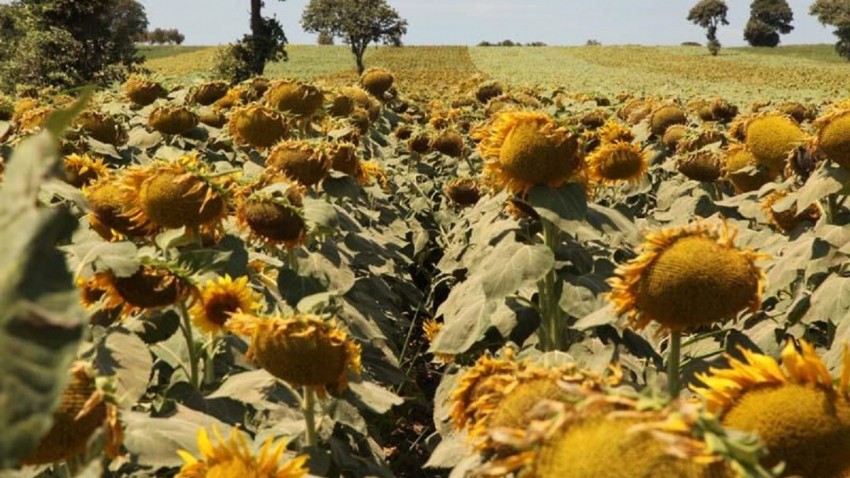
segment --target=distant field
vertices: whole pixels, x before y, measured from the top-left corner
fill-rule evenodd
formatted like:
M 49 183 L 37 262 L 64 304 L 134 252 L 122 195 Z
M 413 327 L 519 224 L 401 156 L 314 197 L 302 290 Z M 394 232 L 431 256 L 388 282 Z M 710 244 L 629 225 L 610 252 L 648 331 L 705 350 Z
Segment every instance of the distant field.
M 432 84 L 447 89 L 474 75 L 484 75 L 508 84 L 527 85 L 562 86 L 574 91 L 613 94 L 626 90 L 637 93 L 667 96 L 722 96 L 734 101 L 748 101 L 756 97 L 811 101 L 850 95 L 847 78 L 850 73 L 850 64 L 836 55 L 831 45 L 792 45 L 773 49 L 757 48 L 727 48 L 716 58 L 711 58 L 703 47 L 682 47 L 605 46 L 597 47 L 486 47 L 412 46 L 401 48 L 371 48 L 366 55 L 367 66 L 386 67 L 396 72 L 401 85 Z M 346 46 L 293 45 L 288 47 L 290 61 L 270 64 L 265 75 L 273 78 L 288 77 L 306 80 L 348 84 L 356 79 L 353 57 Z M 183 81 L 191 81 L 210 77 L 217 47 L 167 47 L 145 47 L 142 53 L 150 59 L 145 65 L 157 73 Z

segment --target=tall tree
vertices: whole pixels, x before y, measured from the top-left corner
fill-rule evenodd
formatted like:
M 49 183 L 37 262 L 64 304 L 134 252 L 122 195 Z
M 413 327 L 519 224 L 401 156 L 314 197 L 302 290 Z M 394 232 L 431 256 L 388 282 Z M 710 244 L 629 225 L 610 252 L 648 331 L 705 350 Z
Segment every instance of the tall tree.
M 251 34 L 244 37 L 243 42 L 248 48 L 248 65 L 252 74 L 258 76 L 263 74 L 266 62 L 286 58 L 285 46 L 288 42 L 281 25 L 276 19 L 262 16 L 262 9 L 265 3 L 263 0 L 251 0 L 250 23 Z
M 780 34 L 789 34 L 793 29 L 793 11 L 786 0 L 754 0 L 751 6 L 751 15 L 744 32 L 744 38 L 752 46 L 776 47 L 780 42 Z
M 728 25 L 729 23 L 727 19 L 728 7 L 723 0 L 700 0 L 689 12 L 687 19 L 693 23 L 707 30 L 708 48 L 712 55 L 716 56 L 719 52 L 721 45 L 716 35 L 717 29 L 720 25 Z
M 363 57 L 369 44 L 376 42 L 400 45 L 402 36 L 407 33 L 407 21 L 399 16 L 398 12 L 384 0 L 311 0 L 303 12 L 301 23 L 306 32 L 317 33 L 326 32 L 341 38 L 349 45 L 356 61 L 358 72 L 362 74 L 365 69 Z
M 837 53 L 850 61 L 850 3 L 846 0 L 817 0 L 810 6 L 810 13 L 818 17 L 818 19 L 822 24 L 836 27 L 834 34 L 838 37 L 838 41 L 835 46 Z

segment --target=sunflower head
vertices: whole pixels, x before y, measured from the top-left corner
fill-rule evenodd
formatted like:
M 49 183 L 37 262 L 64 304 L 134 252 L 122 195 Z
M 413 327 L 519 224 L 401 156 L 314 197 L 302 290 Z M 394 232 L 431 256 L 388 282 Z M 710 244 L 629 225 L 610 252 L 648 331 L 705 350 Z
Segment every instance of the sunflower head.
M 423 131 L 415 135 L 411 135 L 407 142 L 408 148 L 413 152 L 420 154 L 426 154 L 430 151 L 431 143 L 431 138 L 427 132 Z
M 443 190 L 446 195 L 451 201 L 454 204 L 461 208 L 474 206 L 479 200 L 482 194 L 480 185 L 477 180 L 470 178 L 457 178 L 447 182 Z
M 846 169 L 850 169 L 850 110 L 840 110 L 817 120 L 816 125 L 818 129 L 817 146 L 820 151 L 828 158 Z
M 614 119 L 610 119 L 597 130 L 599 138 L 602 143 L 631 142 L 634 140 L 634 135 L 631 129 L 621 124 Z
M 194 293 L 190 285 L 183 279 L 166 267 L 143 265 L 135 273 L 126 277 L 119 277 L 110 271 L 97 272 L 93 278 L 94 287 L 103 291 L 103 309 L 120 309 L 121 316 L 127 316 L 141 312 L 170 306 Z
M 184 450 L 177 451 L 184 462 L 175 478 L 218 478 L 233 477 L 256 478 L 302 478 L 307 476 L 309 470 L 304 466 L 309 458 L 305 455 L 300 455 L 281 463 L 281 458 L 286 448 L 286 442 L 282 440 L 275 444 L 270 436 L 264 443 L 258 455 L 254 454 L 249 447 L 246 436 L 236 429 L 232 429 L 229 439 L 225 440 L 220 434 L 217 429 L 213 427 L 213 433 L 217 443 L 213 442 L 204 428 L 198 430 L 197 440 L 200 457 L 196 457 Z
M 456 430 L 472 429 L 492 411 L 492 407 L 487 407 L 483 411 L 478 404 L 501 398 L 504 388 L 514 382 L 516 374 L 526 367 L 525 363 L 517 361 L 513 349 L 505 349 L 503 357 L 492 357 L 485 355 L 479 358 L 474 365 L 466 370 L 459 378 L 451 399 L 452 403 L 452 424 Z
M 324 94 L 315 86 L 298 82 L 284 81 L 280 81 L 271 84 L 264 94 L 264 101 L 271 108 L 297 116 L 304 117 L 310 117 L 321 107 L 324 101 Z
M 21 114 L 17 122 L 17 129 L 25 133 L 34 132 L 40 129 L 43 125 L 48 116 L 52 114 L 56 109 L 47 105 L 26 110 L 27 111 Z
M 257 104 L 251 104 L 235 111 L 231 114 L 228 127 L 231 136 L 237 144 L 252 146 L 256 148 L 268 148 L 286 137 L 288 128 L 284 119 L 278 112 Z
M 707 148 L 677 157 L 677 170 L 690 179 L 702 182 L 716 182 L 723 174 L 721 158 L 719 152 L 709 148 Z
M 385 93 L 388 92 L 393 85 L 394 81 L 394 76 L 389 70 L 376 68 L 365 71 L 360 79 L 360 83 L 364 89 L 377 98 L 383 98 Z
M 355 101 L 355 106 L 361 108 L 367 112 L 367 116 L 370 121 L 376 121 L 381 111 L 381 103 L 362 88 L 355 86 L 348 86 L 340 88 L 341 94 L 350 98 Z
M 667 128 L 662 138 L 662 143 L 668 150 L 675 151 L 680 141 L 686 136 L 689 131 L 688 126 L 681 124 L 676 124 Z
M 331 165 L 332 169 L 344 173 L 353 178 L 358 179 L 362 174 L 360 163 L 356 147 L 353 143 L 345 142 L 333 143 L 330 148 L 331 160 Z
M 287 140 L 276 145 L 271 151 L 266 161 L 266 167 L 272 170 L 279 171 L 289 178 L 305 186 L 312 186 L 317 184 L 326 177 L 332 165 L 332 158 L 331 153 L 332 145 L 328 143 L 297 140 Z
M 132 205 L 125 213 L 138 227 L 153 233 L 160 229 L 195 228 L 216 228 L 227 214 L 227 207 L 223 187 L 208 177 L 208 168 L 195 153 L 190 153 L 173 162 L 156 161 L 146 166 L 139 166 L 128 169 L 123 177 L 122 188 L 127 205 Z
M 422 323 L 422 328 L 425 338 L 429 343 L 433 343 L 440 331 L 442 330 L 443 324 L 434 319 L 427 319 Z M 454 361 L 455 356 L 451 354 L 441 353 L 437 353 L 433 355 L 438 363 L 449 364 Z
M 801 223 L 807 221 L 814 223 L 821 217 L 821 210 L 817 203 L 810 205 L 807 209 L 800 213 L 798 213 L 796 206 L 792 204 L 789 208 L 782 210 L 777 210 L 776 203 L 788 195 L 787 191 L 782 190 L 778 190 L 771 193 L 764 198 L 761 205 L 771 224 L 777 228 L 783 233 L 787 234 L 794 230 Z
M 305 220 L 303 216 L 302 188 L 297 185 L 289 185 L 284 192 L 267 192 L 261 187 L 265 184 L 262 182 L 243 191 L 240 195 L 237 218 L 242 227 L 248 229 L 252 238 L 263 243 L 274 245 L 280 244 L 289 249 L 300 246 L 304 241 L 307 232 Z
M 347 117 L 352 114 L 357 103 L 352 97 L 342 94 L 333 95 L 330 106 L 327 108 L 330 114 L 335 117 Z
M 806 134 L 793 119 L 779 113 L 768 113 L 754 117 L 746 122 L 745 137 L 746 144 L 751 152 L 758 158 L 760 164 L 764 165 L 773 175 L 777 175 L 784 169 L 788 156 L 793 150 L 806 141 Z
M 725 168 L 727 177 L 732 183 L 737 191 L 743 193 L 757 190 L 772 180 L 769 171 L 760 165 L 758 160 L 746 146 L 741 144 L 730 145 L 726 153 Z
M 232 314 L 226 325 L 228 331 L 251 337 L 250 355 L 257 364 L 274 376 L 292 385 L 310 387 L 323 396 L 327 388 L 339 394 L 348 387 L 348 371 L 359 377 L 361 366 L 361 347 L 334 324 L 312 315 L 296 315 L 288 318 L 272 317 L 263 318 L 243 313 Z
M 850 467 L 850 456 L 845 452 L 850 446 L 850 406 L 847 395 L 847 387 L 850 376 L 850 358 L 845 344 L 844 369 L 840 380 L 836 386 L 825 365 L 810 344 L 801 341 L 798 346 L 791 341 L 783 351 L 781 365 L 771 357 L 742 349 L 743 361 L 728 356 L 729 368 L 711 368 L 707 374 L 696 376 L 706 387 L 693 389 L 704 397 L 710 410 L 721 418 L 724 426 L 758 434 L 770 453 L 764 461 L 769 467 L 784 461 L 784 473 L 790 476 L 837 478 L 843 477 Z
M 725 137 L 722 133 L 715 129 L 702 129 L 700 130 L 690 130 L 677 142 L 676 151 L 679 154 L 685 154 L 697 151 L 705 147 L 715 143 L 725 144 Z
M 225 96 L 230 89 L 229 85 L 225 82 L 221 81 L 212 81 L 195 86 L 187 98 L 189 102 L 205 106 L 209 106 Z
M 466 148 L 463 136 L 456 131 L 449 129 L 445 129 L 432 141 L 430 148 L 452 158 L 458 158 L 463 156 Z
M 673 104 L 668 104 L 655 109 L 650 115 L 650 128 L 652 133 L 657 136 L 663 136 L 668 127 L 677 124 L 687 124 L 687 117 L 685 112 L 680 106 Z
M 558 126 L 550 116 L 541 113 L 513 111 L 499 114 L 479 145 L 479 149 L 483 157 L 487 158 L 484 174 L 497 189 L 508 189 L 512 192 L 522 194 L 539 184 L 547 184 L 553 187 L 558 187 L 564 183 L 579 170 L 582 161 L 581 150 L 577 136 Z
M 228 110 L 234 107 L 243 105 L 250 102 L 255 96 L 250 88 L 241 85 L 229 89 L 224 95 L 213 103 L 213 108 L 217 110 Z
M 723 123 L 727 123 L 733 120 L 738 115 L 738 107 L 721 98 L 714 98 L 709 105 L 709 109 L 713 120 Z
M 95 159 L 86 154 L 80 155 L 76 154 L 72 154 L 64 157 L 63 162 L 65 174 L 65 181 L 78 188 L 86 186 L 101 178 L 105 178 L 108 174 L 108 170 L 102 158 Z
M 15 102 L 12 108 L 11 120 L 15 123 L 18 123 L 21 117 L 28 111 L 37 108 L 39 104 L 38 100 L 34 98 L 22 98 Z
M 592 182 L 599 183 L 615 183 L 623 181 L 636 182 L 645 174 L 648 168 L 648 153 L 641 150 L 638 145 L 624 142 L 618 142 L 600 145 L 587 159 L 588 173 Z
M 208 126 L 216 128 L 221 128 L 229 122 L 227 117 L 221 110 L 212 108 L 204 108 L 199 111 L 198 118 L 199 122 Z
M 228 274 L 215 280 L 210 280 L 199 289 L 200 299 L 191 309 L 190 313 L 196 326 L 212 335 L 218 334 L 224 327 L 231 314 L 241 312 L 252 314 L 259 312 L 262 306 L 262 296 L 251 289 L 248 283 L 248 276 L 243 276 L 233 280 Z
M 99 428 L 106 427 L 109 433 L 110 449 L 120 440 L 120 425 L 117 421 L 116 409 L 106 403 L 104 394 L 96 388 L 94 369 L 86 363 L 76 362 L 70 370 L 70 380 L 63 392 L 58 406 L 53 412 L 53 423 L 50 429 L 40 442 L 37 448 L 20 461 L 24 465 L 43 465 L 66 460 L 84 451 L 88 445 L 89 440 Z
M 496 82 L 486 82 L 478 87 L 475 92 L 475 98 L 482 104 L 487 104 L 492 99 L 501 96 L 504 92 L 503 86 Z
M 161 106 L 151 111 L 148 120 L 148 125 L 153 129 L 161 133 L 169 135 L 182 135 L 190 131 L 196 127 L 198 123 L 198 116 L 186 107 L 180 106 Z
M 145 106 L 149 105 L 158 99 L 166 97 L 168 93 L 160 84 L 135 75 L 133 75 L 124 83 L 124 91 L 127 98 L 136 105 L 141 106 Z
M 126 205 L 123 192 L 118 181 L 108 176 L 104 176 L 99 180 L 95 181 L 89 185 L 82 188 L 83 193 L 88 201 L 90 208 L 88 219 L 92 228 L 105 239 L 110 241 L 119 240 L 126 236 L 137 236 L 145 234 L 145 229 L 137 226 L 124 213 Z
M 127 139 L 127 134 L 122 125 L 116 121 L 111 115 L 93 111 L 87 111 L 82 113 L 74 120 L 74 124 L 79 127 L 81 131 L 98 141 L 116 146 L 123 144 Z
M 786 102 L 777 106 L 777 111 L 791 118 L 796 122 L 801 123 L 811 118 L 812 114 L 811 109 L 798 102 Z
M 764 273 L 754 262 L 762 256 L 749 249 L 741 250 L 734 246 L 735 233 L 730 231 L 725 224 L 719 226 L 701 222 L 689 226 L 670 228 L 647 234 L 639 256 L 616 270 L 616 276 L 608 282 L 613 287 L 609 297 L 618 314 L 627 314 L 631 325 L 639 329 L 656 320 L 664 329 L 683 330 L 732 319 L 743 309 L 755 311 L 760 305 L 765 279 Z

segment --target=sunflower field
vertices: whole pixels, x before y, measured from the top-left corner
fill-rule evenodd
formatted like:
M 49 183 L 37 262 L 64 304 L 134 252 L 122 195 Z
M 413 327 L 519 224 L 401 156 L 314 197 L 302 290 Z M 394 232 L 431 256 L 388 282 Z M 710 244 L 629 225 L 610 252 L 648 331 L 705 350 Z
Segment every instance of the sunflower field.
M 725 95 L 699 83 L 733 81 L 731 71 L 700 78 L 678 93 L 658 83 L 699 59 L 682 49 L 666 64 L 653 49 L 575 50 L 565 64 L 620 70 L 624 56 L 650 56 L 653 72 L 629 90 L 622 72 L 609 83 L 572 78 L 509 81 L 512 74 L 500 59 L 523 49 L 406 48 L 369 52 L 373 67 L 359 77 L 333 58 L 295 75 L 274 74 L 233 85 L 185 71 L 186 62 L 171 58 L 172 72 L 133 77 L 107 90 L 23 90 L 0 101 L 0 477 L 518 477 L 523 478 L 776 477 L 839 478 L 850 476 L 850 106 L 831 65 L 784 79 L 809 89 L 775 96 L 747 93 L 743 78 Z M 537 48 L 524 64 L 549 63 L 557 49 Z M 766 60 L 748 74 L 770 76 L 777 64 Z M 210 50 L 186 54 L 208 59 Z M 763 87 L 780 91 L 772 77 Z

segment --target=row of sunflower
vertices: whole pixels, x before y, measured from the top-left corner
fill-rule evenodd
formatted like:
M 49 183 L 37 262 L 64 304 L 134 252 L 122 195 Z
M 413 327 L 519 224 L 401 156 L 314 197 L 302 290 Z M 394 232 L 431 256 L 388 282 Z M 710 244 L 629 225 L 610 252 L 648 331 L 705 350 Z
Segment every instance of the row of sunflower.
M 848 335 L 843 298 L 850 239 L 843 227 L 850 217 L 843 203 L 847 179 L 847 103 L 754 105 L 746 115 L 724 99 L 690 99 L 575 94 L 560 87 L 517 88 L 475 76 L 448 89 L 403 91 L 388 70 L 370 70 L 354 85 L 260 79 L 233 86 L 217 82 L 169 88 L 151 78 L 132 77 L 120 90 L 100 92 L 59 143 L 66 184 L 41 188 L 40 204 L 69 211 L 80 220 L 78 230 L 59 241 L 91 319 L 65 394 L 39 449 L 18 462 L 47 473 L 79 469 L 91 458 L 117 476 L 303 476 L 430 476 L 447 473 L 493 476 L 843 476 L 848 470 L 847 370 L 841 340 Z M 73 98 L 46 92 L 23 92 L 2 130 L 7 151 L 18 146 Z

